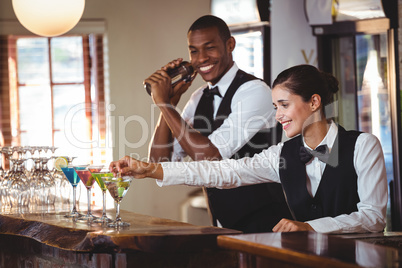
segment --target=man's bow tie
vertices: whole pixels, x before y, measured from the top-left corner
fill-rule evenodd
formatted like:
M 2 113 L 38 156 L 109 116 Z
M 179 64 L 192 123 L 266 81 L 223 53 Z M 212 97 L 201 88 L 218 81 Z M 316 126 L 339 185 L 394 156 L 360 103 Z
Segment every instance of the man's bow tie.
M 300 160 L 305 164 L 309 162 L 312 158 L 313 156 L 318 158 L 323 162 L 328 163 L 329 153 L 329 151 L 327 145 L 320 145 L 314 150 L 313 151 L 308 149 L 303 146 L 300 147 L 300 153 L 299 151 L 300 156 Z
M 215 87 L 214 87 L 210 89 L 207 87 L 203 90 L 203 94 L 207 97 L 213 96 L 216 95 L 222 98 L 222 97 L 219 91 L 217 86 Z

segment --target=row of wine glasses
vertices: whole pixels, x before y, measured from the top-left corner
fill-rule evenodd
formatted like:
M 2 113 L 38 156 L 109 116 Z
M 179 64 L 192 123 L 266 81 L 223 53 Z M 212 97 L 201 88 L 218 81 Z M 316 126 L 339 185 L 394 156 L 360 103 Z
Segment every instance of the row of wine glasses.
M 72 210 L 64 217 L 85 221 L 88 223 L 100 223 L 109 227 L 119 228 L 129 226 L 130 224 L 122 221 L 120 214 L 120 204 L 123 198 L 126 194 L 130 186 L 133 177 L 125 176 L 126 177 L 116 176 L 108 170 L 103 168 L 103 166 L 87 165 L 67 165 L 61 166 L 61 170 L 72 185 L 73 191 Z M 101 217 L 98 217 L 92 214 L 91 205 L 91 190 L 95 180 L 102 191 L 103 209 Z M 83 183 L 87 190 L 87 199 L 88 207 L 87 212 L 85 215 L 78 212 L 76 205 L 76 188 L 80 181 Z M 114 200 L 116 205 L 116 216 L 114 221 L 107 217 L 106 210 L 106 191 L 108 191 Z
M 0 147 L 0 151 L 1 163 L 9 160 L 8 168 L 0 163 L 0 201 L 2 211 L 12 211 L 21 213 L 33 211 L 47 211 L 56 204 L 70 204 L 70 190 L 73 189 L 72 208 L 66 217 L 85 221 L 106 224 L 111 227 L 117 227 L 128 226 L 129 224 L 122 221 L 120 215 L 120 203 L 130 186 L 132 178 L 128 177 L 115 176 L 102 166 L 86 165 L 73 165 L 72 163 L 75 157 L 61 156 L 55 156 L 56 147 L 44 146 L 13 146 L 9 147 Z M 92 214 L 91 205 L 91 191 L 95 181 L 96 181 L 102 191 L 103 209 L 101 217 L 97 217 Z M 87 213 L 84 215 L 77 211 L 77 187 L 81 185 L 85 186 L 87 191 L 87 202 L 88 206 Z M 106 196 L 107 190 L 116 202 L 116 218 L 112 223 L 106 214 Z M 54 164 L 49 168 L 48 163 Z M 82 184 L 78 183 L 82 180 Z
M 3 211 L 10 210 L 22 212 L 31 210 L 40 207 L 53 206 L 56 201 L 68 201 L 68 196 L 66 199 L 66 190 L 70 190 L 66 186 L 65 178 L 56 170 L 48 168 L 48 162 L 55 158 L 54 154 L 57 148 L 52 146 L 12 146 L 8 147 L 0 147 L 0 154 L 1 158 L 0 165 L 0 180 L 1 208 Z M 2 164 L 9 160 L 8 168 Z M 68 161 L 72 161 L 71 157 Z

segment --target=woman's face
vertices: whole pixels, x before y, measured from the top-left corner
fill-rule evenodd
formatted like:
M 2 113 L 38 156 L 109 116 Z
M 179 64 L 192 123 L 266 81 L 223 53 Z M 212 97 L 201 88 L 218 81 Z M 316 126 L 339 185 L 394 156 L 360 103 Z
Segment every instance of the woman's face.
M 303 101 L 302 97 L 298 95 L 292 93 L 287 89 L 281 85 L 278 85 L 273 88 L 272 93 L 273 104 L 276 110 L 276 120 L 281 123 L 287 137 L 291 138 L 297 135 L 302 133 L 305 122 L 310 121 L 308 120 L 316 109 L 314 108 L 312 103 Z

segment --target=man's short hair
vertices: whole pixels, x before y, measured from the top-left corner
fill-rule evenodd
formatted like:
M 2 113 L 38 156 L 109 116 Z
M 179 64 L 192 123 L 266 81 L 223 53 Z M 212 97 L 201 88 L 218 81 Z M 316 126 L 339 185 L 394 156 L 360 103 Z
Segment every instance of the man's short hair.
M 197 19 L 190 27 L 188 31 L 188 33 L 192 31 L 215 27 L 217 28 L 220 36 L 223 41 L 226 42 L 231 36 L 231 34 L 229 28 L 225 22 L 221 19 L 218 17 L 211 15 L 206 15 Z

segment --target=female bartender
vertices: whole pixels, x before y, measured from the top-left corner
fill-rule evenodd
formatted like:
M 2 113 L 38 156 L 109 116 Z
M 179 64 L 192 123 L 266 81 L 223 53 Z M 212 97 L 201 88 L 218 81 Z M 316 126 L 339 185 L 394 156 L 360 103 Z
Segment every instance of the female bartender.
M 136 178 L 154 177 L 160 186 L 183 184 L 187 185 L 226 188 L 269 182 L 281 182 L 283 189 L 294 220 L 283 219 L 273 228 L 274 232 L 304 231 L 309 230 L 325 233 L 383 232 L 385 225 L 387 198 L 387 181 L 383 153 L 378 139 L 373 135 L 356 131 L 348 131 L 326 116 L 325 107 L 329 107 L 333 100 L 333 94 L 338 91 L 338 81 L 332 75 L 322 72 L 310 65 L 299 65 L 290 68 L 279 74 L 272 86 L 272 94 L 273 104 L 276 110 L 276 119 L 282 126 L 289 140 L 270 147 L 254 157 L 235 160 L 186 162 L 182 163 L 147 163 L 138 161 L 128 156 L 110 164 L 111 171 L 134 176 Z

